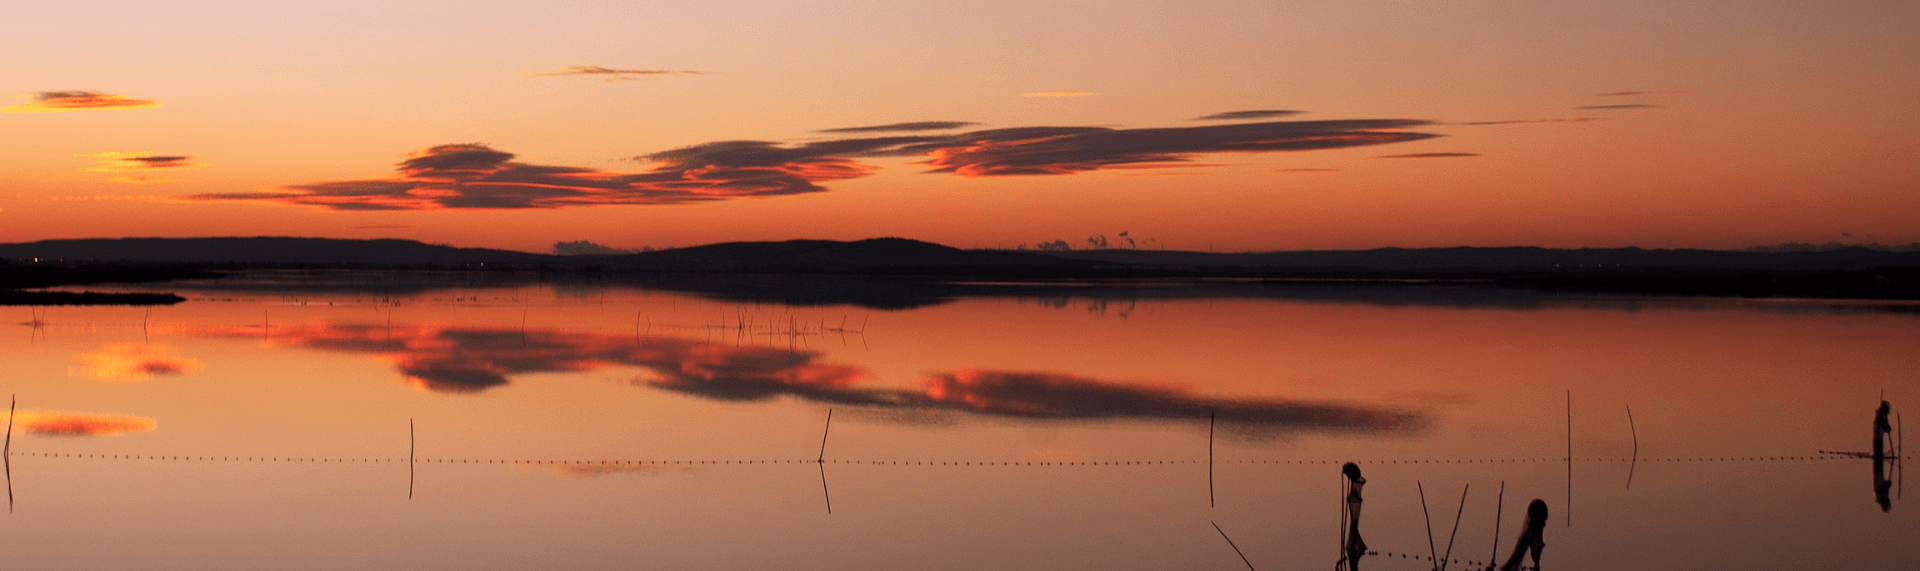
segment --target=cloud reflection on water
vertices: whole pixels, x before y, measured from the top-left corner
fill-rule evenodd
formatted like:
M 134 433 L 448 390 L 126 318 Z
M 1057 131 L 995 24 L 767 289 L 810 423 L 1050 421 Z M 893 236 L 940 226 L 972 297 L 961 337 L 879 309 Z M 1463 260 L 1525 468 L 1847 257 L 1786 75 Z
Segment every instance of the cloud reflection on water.
M 52 411 L 23 411 L 16 412 L 12 419 L 13 423 L 34 434 L 57 436 L 110 436 L 133 432 L 151 432 L 158 426 L 156 420 L 150 417 L 75 413 Z
M 1117 419 L 1130 418 L 1193 419 L 1215 414 L 1220 421 L 1228 424 L 1277 425 L 1336 429 L 1409 430 L 1419 428 L 1423 418 L 1417 413 L 1381 408 L 1319 402 L 1201 398 L 1172 388 L 1131 385 L 1053 372 L 1022 372 L 963 369 L 927 378 L 926 397 L 934 403 L 987 414 L 1035 418 L 1070 419 Z
M 855 367 L 814 362 L 819 353 L 736 346 L 669 337 L 641 337 L 556 331 L 466 327 L 346 325 L 324 324 L 273 328 L 270 338 L 274 343 L 348 352 L 381 354 L 391 359 L 410 384 L 436 392 L 475 393 L 510 383 L 510 375 L 549 372 L 587 371 L 612 366 L 635 366 L 649 371 L 647 384 L 721 400 L 758 400 L 781 394 L 805 395 L 847 387 L 871 375 Z M 258 336 L 256 330 L 223 331 L 223 336 L 242 337 Z
M 430 391 L 473 394 L 510 383 L 512 375 L 549 372 L 589 371 L 618 365 L 644 370 L 635 384 L 713 400 L 743 402 L 789 397 L 808 401 L 903 413 L 870 416 L 895 422 L 926 422 L 929 415 L 956 413 L 1031 420 L 1198 420 L 1214 414 L 1230 433 L 1261 438 L 1288 429 L 1414 432 L 1425 425 L 1422 411 L 1336 402 L 1202 397 L 1175 388 L 1117 382 L 1057 372 L 1011 371 L 972 368 L 933 374 L 909 388 L 862 386 L 874 373 L 858 366 L 821 362 L 820 352 L 727 344 L 672 337 L 468 327 L 348 325 L 322 324 L 274 328 L 271 338 L 275 343 L 349 352 L 378 354 L 392 360 L 408 383 Z M 221 332 L 234 337 L 258 335 L 252 329 Z
M 95 352 L 79 354 L 75 357 L 88 365 L 84 368 L 69 368 L 69 374 L 75 376 L 88 375 L 101 380 L 132 381 L 144 381 L 155 375 L 172 376 L 181 376 L 193 374 L 203 368 L 204 364 L 200 360 L 172 355 L 176 348 L 169 345 L 122 342 L 109 344 Z

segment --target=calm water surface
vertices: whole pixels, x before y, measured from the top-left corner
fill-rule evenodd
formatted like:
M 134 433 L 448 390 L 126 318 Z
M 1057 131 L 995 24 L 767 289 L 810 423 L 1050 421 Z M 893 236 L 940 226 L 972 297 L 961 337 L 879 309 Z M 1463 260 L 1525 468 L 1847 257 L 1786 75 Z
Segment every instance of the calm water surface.
M 1339 558 L 1343 462 L 1358 462 L 1368 480 L 1361 529 L 1375 555 L 1361 560 L 1366 569 L 1426 569 L 1431 549 L 1470 569 L 1510 551 L 1531 498 L 1551 506 L 1543 566 L 1552 569 L 1732 569 L 1899 568 L 1920 562 L 1916 506 L 1903 502 L 1898 464 L 1887 466 L 1888 507 L 1877 501 L 1872 460 L 1827 452 L 1870 452 L 1873 414 L 1883 392 L 1897 413 L 1920 397 L 1920 314 L 1911 307 L 1848 303 L 1524 296 L 1498 291 L 1314 286 L 1258 292 L 1054 292 L 936 299 L 875 309 L 852 303 L 794 305 L 630 287 L 535 284 L 393 290 L 245 288 L 208 284 L 171 287 L 191 300 L 173 307 L 7 308 L 0 390 L 18 396 L 9 460 L 13 510 L 0 519 L 0 548 L 10 569 L 1326 569 Z

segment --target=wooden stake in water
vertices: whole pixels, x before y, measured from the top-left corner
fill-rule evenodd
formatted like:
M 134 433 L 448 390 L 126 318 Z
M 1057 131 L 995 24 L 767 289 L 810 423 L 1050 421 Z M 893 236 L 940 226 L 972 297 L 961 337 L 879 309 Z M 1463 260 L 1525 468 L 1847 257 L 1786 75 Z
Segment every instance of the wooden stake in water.
M 1423 512 L 1423 517 L 1426 523 L 1426 528 L 1430 546 L 1430 562 L 1436 561 L 1438 552 L 1435 546 L 1432 534 L 1430 516 L 1424 496 L 1424 491 L 1422 483 L 1416 480 L 1416 484 L 1419 491 Z
M 1214 488 L 1214 452 L 1215 412 L 1210 410 L 1209 414 L 1208 465 L 1209 470 L 1208 473 L 1209 495 L 1210 508 L 1216 507 Z
M 1504 481 L 1502 481 L 1498 497 L 1496 503 L 1496 525 L 1493 537 L 1493 549 L 1488 561 L 1491 567 L 1491 562 L 1496 560 L 1498 556 L 1498 541 L 1501 518 L 1503 514 L 1504 488 Z
M 1464 506 L 1470 485 L 1463 486 L 1462 497 L 1456 515 L 1456 521 L 1450 536 L 1449 547 L 1441 561 L 1440 565 L 1440 569 L 1444 570 L 1450 562 L 1451 558 L 1451 551 L 1454 545 L 1454 541 L 1457 537 L 1457 533 L 1464 510 Z
M 824 453 L 830 433 L 831 421 L 833 410 L 830 408 L 827 414 L 821 447 L 817 458 L 817 462 L 823 462 L 824 457 Z
M 816 460 L 821 478 L 823 490 L 823 497 L 825 501 L 828 514 L 832 514 L 830 494 L 824 470 L 824 452 L 830 434 L 831 420 L 833 409 L 830 408 L 827 415 L 820 452 Z
M 823 495 L 828 515 L 832 514 L 830 494 L 827 484 L 826 477 L 824 471 L 824 463 L 819 463 L 818 466 L 823 488 Z
M 409 471 L 409 483 L 408 498 L 412 500 L 414 491 L 415 473 L 415 432 L 414 421 L 411 417 L 409 420 L 409 455 L 408 459 Z
M 0 462 L 4 462 L 4 468 L 8 491 L 9 507 L 9 513 L 12 513 L 14 501 L 13 490 L 11 486 L 10 467 L 10 450 L 11 430 L 17 406 L 17 394 L 11 397 L 8 421 L 6 430 L 4 448 L 0 448 Z
M 1228 543 L 1242 559 L 1248 567 L 1250 571 L 1256 571 L 1244 554 L 1237 547 L 1219 526 L 1214 522 L 1210 522 Z
M 1567 474 L 1567 491 L 1566 495 L 1567 509 L 1567 516 L 1563 517 L 1566 522 L 1567 528 L 1571 526 L 1570 516 L 1571 508 L 1571 496 L 1573 459 L 1571 449 L 1571 391 L 1568 389 L 1566 398 L 1567 408 L 1567 446 L 1566 450 Z
M 1634 474 L 1637 467 L 1637 451 L 1638 447 L 1637 440 L 1637 429 L 1635 427 L 1630 405 L 1626 405 L 1626 409 L 1629 420 L 1631 433 L 1633 438 L 1632 459 L 1630 462 L 1630 469 L 1629 478 L 1627 482 L 1627 488 L 1630 489 Z

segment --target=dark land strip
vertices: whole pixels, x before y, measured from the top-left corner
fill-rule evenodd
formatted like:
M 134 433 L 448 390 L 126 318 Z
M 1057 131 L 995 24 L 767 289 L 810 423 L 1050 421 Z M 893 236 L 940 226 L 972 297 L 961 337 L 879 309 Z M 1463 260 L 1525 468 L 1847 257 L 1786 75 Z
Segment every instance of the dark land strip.
M 1445 303 L 1462 291 L 1500 289 L 1519 304 L 1549 293 L 1920 301 L 1920 252 L 1892 252 L 1861 248 L 1779 253 L 1692 250 L 1497 248 L 1388 249 L 1225 254 L 1147 250 L 1030 251 L 966 250 L 893 237 L 849 242 L 811 240 L 722 244 L 618 255 L 564 256 L 432 245 L 402 240 L 263 238 L 53 240 L 0 246 L 0 305 L 175 304 L 183 299 L 169 294 L 42 291 L 36 288 L 95 284 L 191 281 L 196 288 L 407 293 L 454 287 L 479 288 L 548 283 L 561 290 L 632 286 L 685 292 L 722 299 L 812 305 L 850 304 L 882 309 L 914 308 L 969 296 L 1058 297 L 1064 295 L 1136 299 L 1230 297 L 1313 299 L 1353 296 Z

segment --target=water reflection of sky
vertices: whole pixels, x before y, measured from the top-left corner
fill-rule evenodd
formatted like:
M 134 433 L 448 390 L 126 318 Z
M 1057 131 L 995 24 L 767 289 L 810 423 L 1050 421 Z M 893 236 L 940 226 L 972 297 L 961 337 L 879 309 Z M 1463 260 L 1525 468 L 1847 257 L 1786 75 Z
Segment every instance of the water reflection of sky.
M 156 376 L 172 377 L 190 375 L 204 367 L 204 363 L 196 359 L 175 354 L 176 348 L 166 344 L 122 342 L 108 344 L 96 351 L 80 354 L 76 360 L 84 363 L 85 367 L 75 367 L 68 372 L 75 376 L 87 376 L 98 380 L 121 381 L 144 381 Z
M 1198 397 L 1176 388 L 1114 382 L 1066 373 L 968 368 L 926 376 L 912 390 L 861 385 L 874 374 L 857 366 L 823 362 L 820 352 L 689 340 L 679 337 L 582 333 L 545 329 L 518 329 L 412 324 L 391 325 L 322 323 L 279 327 L 271 330 L 271 342 L 281 345 L 380 355 L 391 360 L 408 383 L 429 391 L 470 394 L 509 384 L 516 374 L 589 371 L 616 366 L 642 370 L 637 384 L 720 401 L 758 401 L 783 397 L 828 404 L 930 412 L 956 411 L 982 415 L 1038 420 L 1193 420 L 1214 417 L 1240 434 L 1269 434 L 1277 430 L 1302 428 L 1359 431 L 1411 431 L 1423 426 L 1423 412 L 1386 406 L 1293 400 Z M 243 328 L 215 334 L 251 338 L 262 334 L 257 328 Z
M 30 433 L 53 436 L 110 436 L 133 432 L 148 432 L 156 429 L 157 423 L 153 418 L 137 416 L 64 412 L 58 411 L 19 410 L 10 417 L 10 425 Z
M 1901 499 L 1898 466 L 1813 451 L 1870 451 L 1869 422 L 1883 388 L 1897 413 L 1911 402 L 1920 326 L 1912 314 L 1841 303 L 1692 300 L 1493 303 L 1323 290 L 1291 297 L 957 297 L 907 310 L 871 312 L 858 305 L 784 305 L 643 290 L 534 286 L 476 290 L 399 288 L 378 298 L 351 291 L 204 295 L 172 308 L 52 308 L 0 341 L 8 391 L 22 398 L 10 465 L 20 503 L 0 524 L 13 563 L 26 568 L 760 568 L 771 560 L 806 569 L 1245 569 L 1211 521 L 1260 569 L 1328 566 L 1334 561 L 1341 461 L 1360 461 L 1366 472 L 1365 540 L 1379 551 L 1425 555 L 1425 506 L 1443 548 L 1458 508 L 1458 553 L 1483 561 L 1509 549 L 1529 499 L 1552 506 L 1544 564 L 1554 569 L 1708 569 L 1895 568 L 1919 557 L 1920 513 Z M 96 458 L 101 457 L 346 457 L 386 461 L 269 463 Z M 51 410 L 146 421 L 108 438 L 112 422 L 23 423 Z M 409 419 L 418 421 L 417 496 L 408 501 Z M 1368 558 L 1372 569 L 1418 569 L 1419 562 Z M 1209 447 L 1207 415 L 1218 415 L 1221 437 Z M 568 463 L 466 463 L 533 457 Z M 1889 512 L 1878 500 L 1890 482 Z

